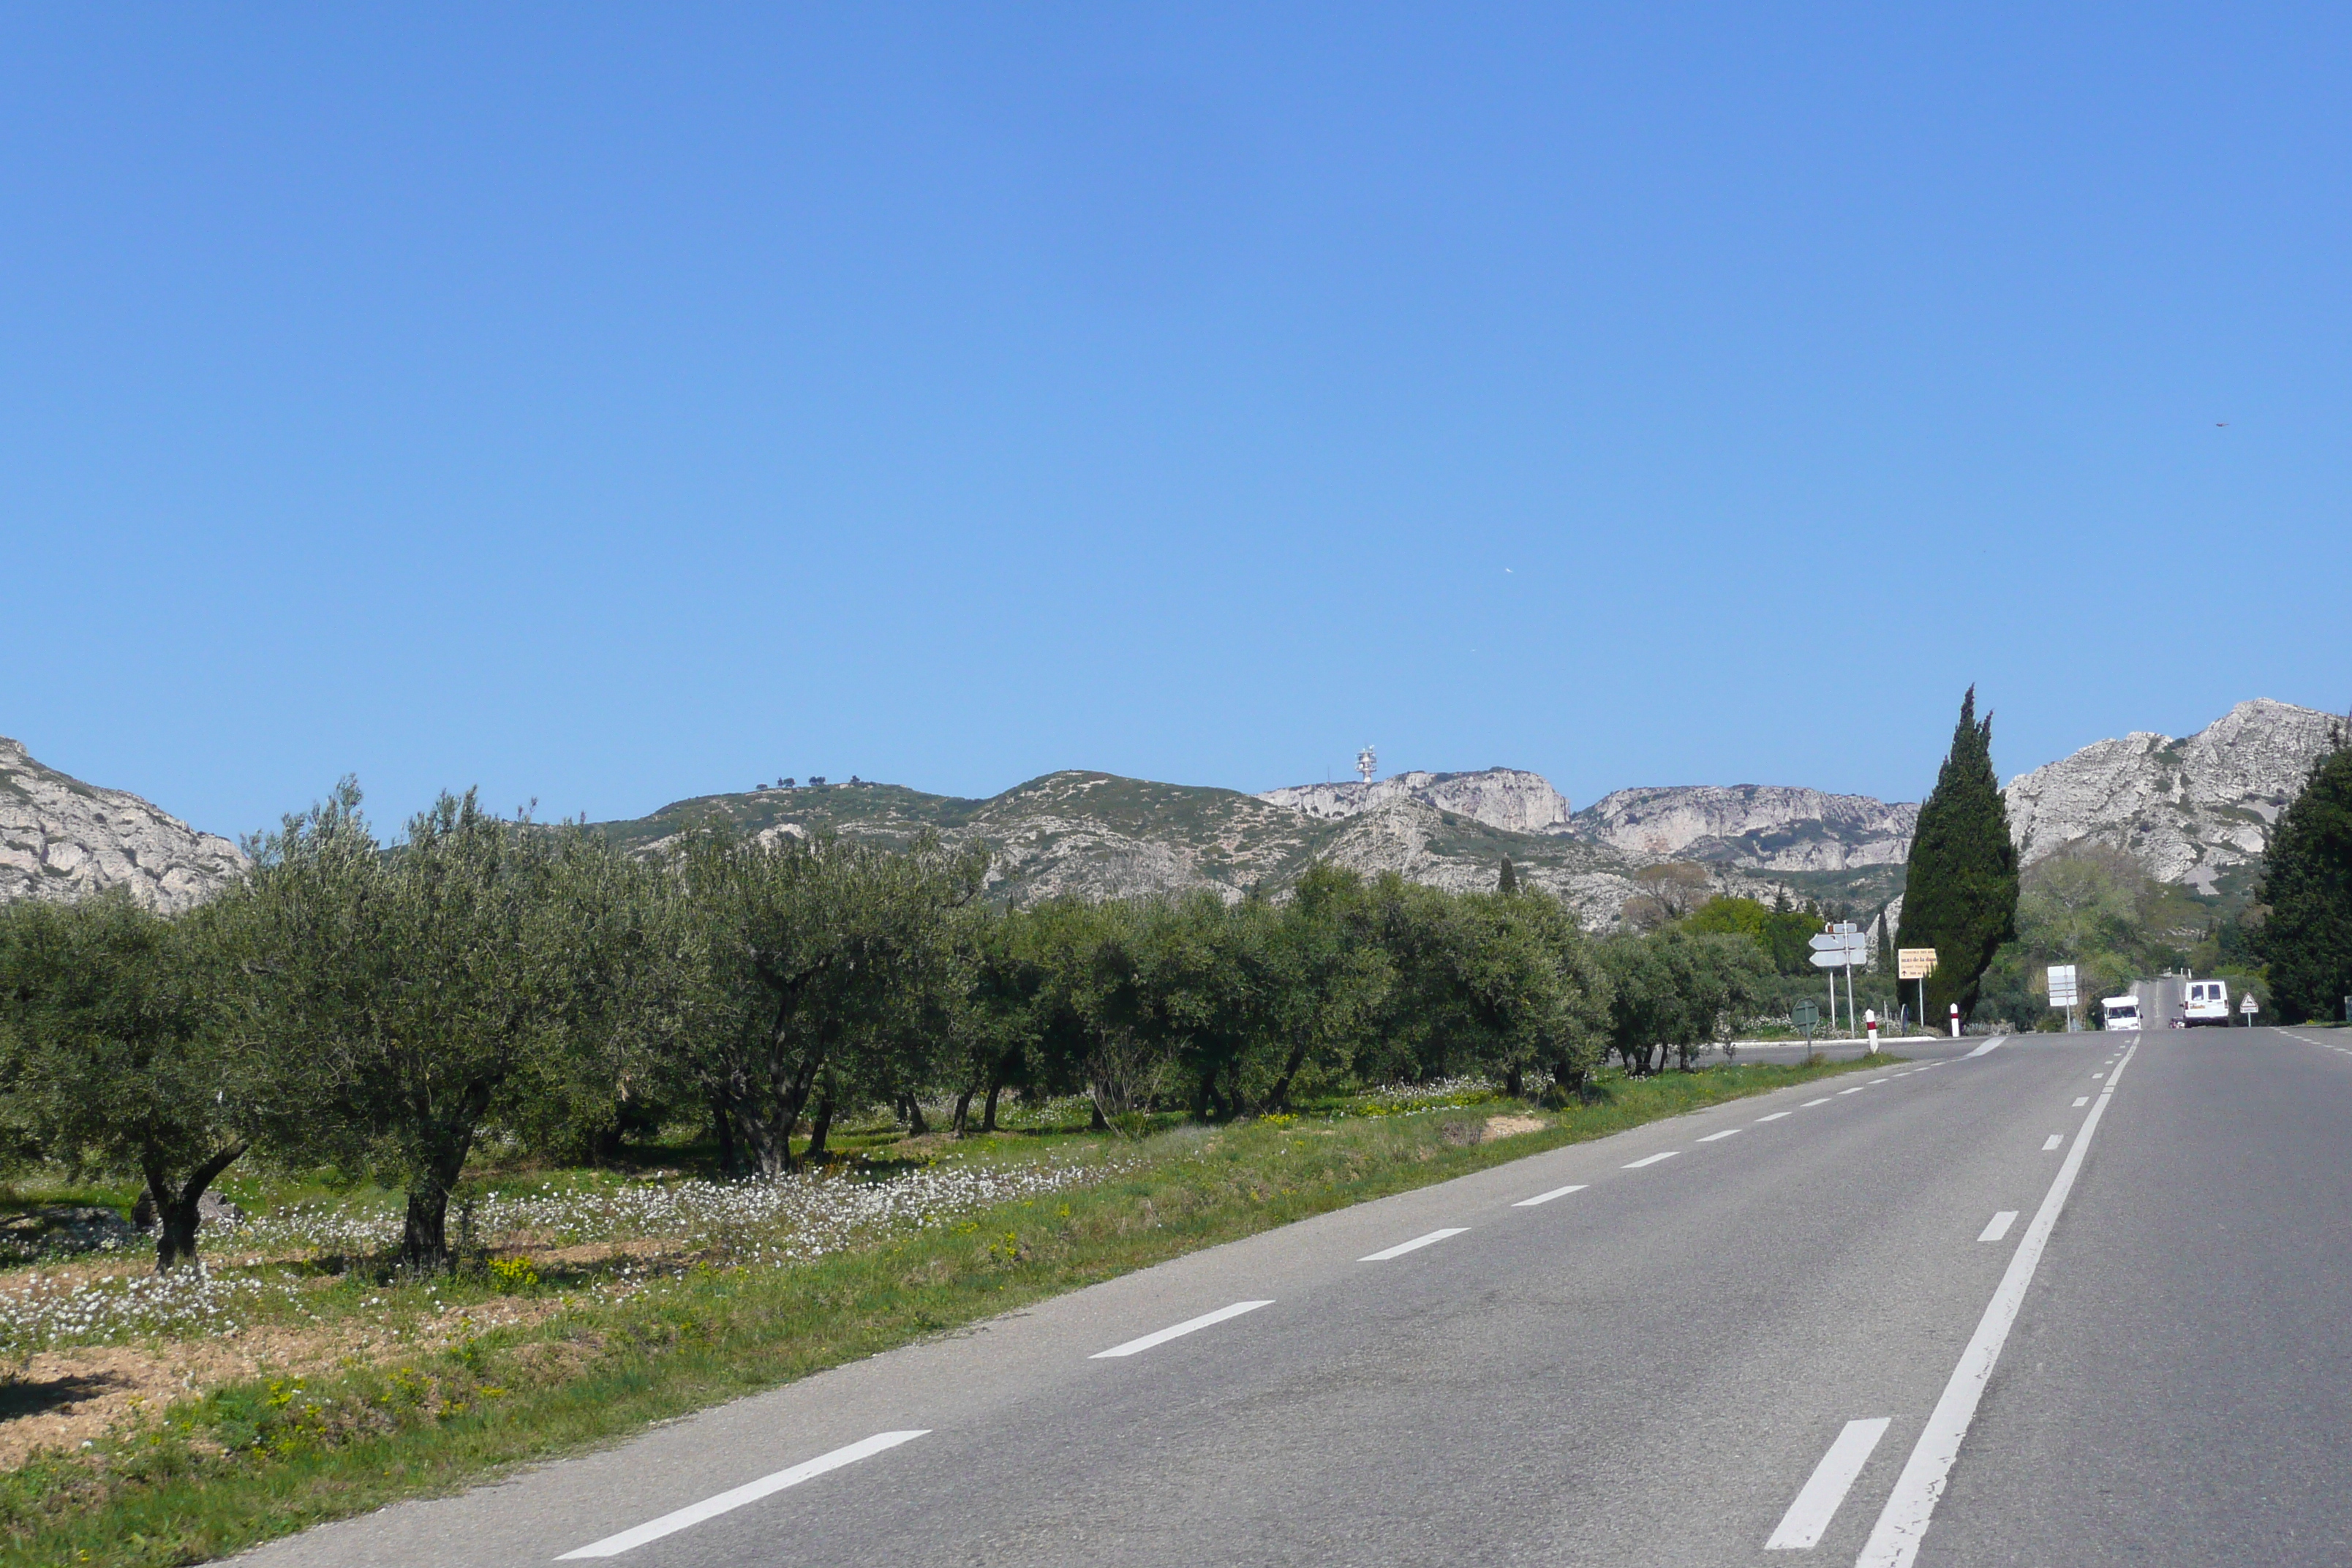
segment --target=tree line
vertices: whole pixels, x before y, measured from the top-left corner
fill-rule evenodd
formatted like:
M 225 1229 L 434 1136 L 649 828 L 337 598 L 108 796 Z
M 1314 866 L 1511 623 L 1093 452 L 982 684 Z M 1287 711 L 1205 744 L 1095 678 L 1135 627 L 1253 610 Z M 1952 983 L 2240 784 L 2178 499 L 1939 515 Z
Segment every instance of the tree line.
M 1194 896 L 993 908 L 983 898 L 989 853 L 925 837 L 900 850 L 841 839 L 695 829 L 651 858 L 625 855 L 583 826 L 486 813 L 474 795 L 445 796 L 388 843 L 377 839 L 348 780 L 331 798 L 254 842 L 249 874 L 194 910 L 166 919 L 118 896 L 0 910 L 0 1129 L 11 1155 L 136 1178 L 157 1211 L 159 1268 L 193 1258 L 207 1185 L 249 1151 L 278 1166 L 379 1181 L 405 1194 L 402 1263 L 446 1267 L 450 1196 L 485 1140 L 555 1158 L 614 1153 L 623 1134 L 692 1121 L 709 1126 L 728 1171 L 776 1178 L 824 1159 L 837 1119 L 881 1104 L 926 1132 L 925 1106 L 952 1103 L 951 1131 L 992 1131 L 1004 1093 L 1086 1096 L 1097 1127 L 1132 1131 L 1153 1110 L 1218 1120 L 1281 1110 L 1308 1095 L 1362 1084 L 1487 1073 L 1512 1092 L 1580 1096 L 1612 1052 L 1635 1073 L 1692 1064 L 1749 1017 L 1766 996 L 1772 960 L 1745 935 L 1678 931 L 1590 939 L 1552 896 L 1527 887 L 1460 894 L 1318 865 L 1280 899 Z

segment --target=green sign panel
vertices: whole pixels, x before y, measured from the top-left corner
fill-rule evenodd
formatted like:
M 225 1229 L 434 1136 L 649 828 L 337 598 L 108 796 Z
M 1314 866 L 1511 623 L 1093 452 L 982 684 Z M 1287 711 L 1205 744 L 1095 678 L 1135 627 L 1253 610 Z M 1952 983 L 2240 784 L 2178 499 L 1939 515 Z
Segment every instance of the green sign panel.
M 1794 1026 L 1801 1029 L 1811 1029 L 1819 1021 L 1819 1010 L 1815 1004 L 1807 1000 L 1798 1002 L 1792 1006 L 1791 1020 Z

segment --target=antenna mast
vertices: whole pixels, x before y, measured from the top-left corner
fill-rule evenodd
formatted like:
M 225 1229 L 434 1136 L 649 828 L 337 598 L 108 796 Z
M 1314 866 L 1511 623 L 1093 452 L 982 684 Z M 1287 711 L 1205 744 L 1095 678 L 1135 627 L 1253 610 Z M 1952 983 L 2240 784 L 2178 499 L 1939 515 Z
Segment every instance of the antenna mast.
M 1372 781 L 1378 767 L 1374 747 L 1369 744 L 1358 755 L 1356 762 L 1360 782 L 1367 784 Z

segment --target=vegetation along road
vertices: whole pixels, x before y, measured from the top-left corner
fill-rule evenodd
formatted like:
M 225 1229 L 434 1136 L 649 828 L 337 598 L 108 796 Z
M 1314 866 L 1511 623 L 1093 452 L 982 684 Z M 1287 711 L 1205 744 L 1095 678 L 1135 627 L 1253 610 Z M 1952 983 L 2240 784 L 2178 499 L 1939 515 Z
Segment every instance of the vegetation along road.
M 257 1565 L 475 1564 L 605 1558 L 663 1568 L 793 1560 L 808 1563 L 1770 1563 L 1790 1549 L 1857 1563 L 2342 1561 L 2352 1552 L 2352 1503 L 2334 1482 L 2352 1393 L 2352 1237 L 2303 1216 L 2345 1211 L 2352 1176 L 2330 1153 L 2352 1101 L 2352 1050 L 2326 1031 L 2233 1030 L 1943 1041 L 1885 1070 L 1785 1089 L 1514 1162 L 1196 1254 L 696 1416 L 616 1448 L 449 1500 L 410 1504 L 262 1549 Z

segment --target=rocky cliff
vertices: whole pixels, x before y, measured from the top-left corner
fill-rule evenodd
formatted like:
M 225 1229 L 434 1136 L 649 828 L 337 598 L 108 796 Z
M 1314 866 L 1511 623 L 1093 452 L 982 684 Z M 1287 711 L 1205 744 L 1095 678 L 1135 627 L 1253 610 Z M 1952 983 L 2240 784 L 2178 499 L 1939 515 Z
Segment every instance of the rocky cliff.
M 1255 798 L 1323 820 L 1335 820 L 1381 809 L 1406 799 L 1511 832 L 1539 834 L 1566 832 L 1571 818 L 1570 805 L 1540 774 L 1497 766 L 1477 772 L 1434 773 L 1416 770 L 1375 781 L 1286 786 L 1261 794 Z
M 1700 859 L 1758 870 L 1816 872 L 1906 862 L 1918 808 L 1915 803 L 1888 804 L 1868 796 L 1828 794 L 1805 787 L 1751 785 L 1644 787 L 1615 791 L 1577 815 L 1572 828 L 1578 836 L 1610 847 L 1635 860 Z
M 0 737 L 0 902 L 27 898 L 67 900 L 116 887 L 125 887 L 140 903 L 170 914 L 193 906 L 244 870 L 247 858 L 230 840 L 197 831 L 132 794 L 91 786 L 33 761 L 20 742 Z
M 2162 880 L 2183 882 L 2207 894 L 2261 858 L 2268 827 L 2300 788 L 2315 760 L 2333 747 L 2339 719 L 2323 712 L 2264 699 L 2241 703 L 2205 729 L 2181 741 L 2148 731 L 2101 742 L 2016 778 L 2004 790 L 2014 838 L 2029 863 L 2076 840 L 2090 840 L 2127 850 Z

